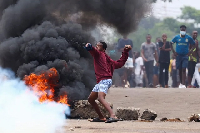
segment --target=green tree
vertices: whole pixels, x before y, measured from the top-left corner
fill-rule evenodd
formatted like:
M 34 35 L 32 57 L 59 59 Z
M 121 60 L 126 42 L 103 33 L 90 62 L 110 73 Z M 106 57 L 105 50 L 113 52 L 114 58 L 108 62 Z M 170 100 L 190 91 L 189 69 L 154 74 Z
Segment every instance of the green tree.
M 150 29 L 153 28 L 156 23 L 161 22 L 161 20 L 157 18 L 153 17 L 155 16 L 149 16 L 151 17 L 144 18 L 140 21 L 139 26 L 140 27 L 142 27 L 146 29 Z
M 131 34 L 130 34 L 129 38 L 133 40 L 134 47 L 134 51 L 135 50 L 139 51 L 142 43 L 146 41 L 146 36 L 147 34 L 151 34 L 152 38 L 152 42 L 156 42 L 155 41 L 157 37 L 161 37 L 163 33 L 165 33 L 169 36 L 168 37 L 169 42 L 175 35 L 175 33 L 168 28 L 167 27 L 163 27 L 163 23 L 161 22 L 157 23 L 154 25 L 155 26 L 149 29 L 146 29 L 140 26 L 137 31 Z
M 185 20 L 185 24 L 187 27 L 187 32 L 189 33 L 193 33 L 191 32 L 195 30 L 198 31 L 200 34 L 200 29 L 199 27 L 195 27 L 195 24 L 199 24 L 200 22 L 200 10 L 193 8 L 195 7 L 186 6 L 182 8 L 181 9 L 182 13 L 181 14 L 178 18 Z M 188 20 L 194 20 L 194 23 L 188 23 L 187 24 Z
M 182 14 L 178 17 L 181 19 L 186 20 L 186 21 L 191 19 L 195 21 L 195 23 L 200 23 L 200 10 L 195 9 L 194 7 L 186 6 L 182 8 L 181 7 Z

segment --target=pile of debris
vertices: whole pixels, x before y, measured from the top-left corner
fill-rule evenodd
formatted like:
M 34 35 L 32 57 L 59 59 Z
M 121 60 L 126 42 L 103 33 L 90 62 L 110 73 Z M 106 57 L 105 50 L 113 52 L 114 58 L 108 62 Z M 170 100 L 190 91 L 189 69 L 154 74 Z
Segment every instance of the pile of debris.
M 192 121 L 196 122 L 200 122 L 200 114 L 195 115 L 197 114 L 192 114 L 188 119 L 189 122 L 193 122 Z
M 160 121 L 165 122 L 186 122 L 184 121 L 179 118 L 171 119 L 169 119 L 165 117 L 161 119 L 160 120 Z
M 141 122 L 152 122 L 156 119 L 157 115 L 158 114 L 154 111 L 149 109 L 145 109 L 140 118 L 140 108 L 128 107 L 118 107 L 116 112 L 116 116 L 121 119 L 126 120 L 139 120 L 139 117 Z M 87 119 L 94 118 L 98 118 L 98 115 L 88 101 L 89 100 L 78 100 L 80 101 L 75 101 L 71 107 L 71 113 L 69 118 Z M 109 113 L 99 101 L 96 101 L 103 115 L 107 118 L 109 118 Z M 189 122 L 195 121 L 193 122 L 200 122 L 200 114 L 192 114 L 188 119 Z M 171 119 L 169 119 L 165 117 L 165 118 L 160 119 L 160 121 L 165 122 L 185 122 L 179 118 Z M 113 109 L 113 104 L 109 103 L 111 108 Z
M 116 116 L 121 119 L 126 120 L 138 120 L 140 113 L 139 114 L 140 109 L 139 108 L 127 107 L 129 108 L 118 107 L 117 109 Z
M 139 120 L 137 119 L 141 118 L 141 120 L 155 120 L 156 116 L 157 118 L 157 113 L 154 111 L 148 109 L 144 110 L 140 118 L 140 110 L 139 108 L 129 107 L 126 108 L 122 107 L 118 107 L 116 112 L 116 116 L 121 119 L 126 120 Z M 87 119 L 94 118 L 98 118 L 98 116 L 97 114 L 90 104 L 87 100 L 77 100 L 79 101 L 74 101 L 73 105 L 71 107 L 71 113 L 69 118 Z M 109 117 L 109 113 L 103 106 L 99 101 L 96 101 L 103 115 L 108 118 Z M 113 108 L 113 104 L 109 103 L 111 108 Z
M 73 108 L 72 106 L 71 111 L 70 118 L 88 119 L 89 118 L 98 118 L 98 116 L 94 109 L 93 109 L 91 105 L 88 101 L 89 100 L 77 100 L 79 101 L 75 101 L 73 104 Z M 99 101 L 96 101 L 102 113 L 105 117 L 109 117 L 109 113 L 103 106 Z M 110 103 L 110 107 L 113 108 L 113 105 L 111 104 Z

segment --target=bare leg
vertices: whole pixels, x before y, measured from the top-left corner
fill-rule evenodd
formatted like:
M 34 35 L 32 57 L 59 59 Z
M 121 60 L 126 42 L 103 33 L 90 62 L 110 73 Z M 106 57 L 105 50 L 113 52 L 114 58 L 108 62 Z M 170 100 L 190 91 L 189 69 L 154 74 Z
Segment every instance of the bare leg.
M 99 115 L 99 119 L 105 119 L 100 110 L 96 102 L 95 101 L 98 97 L 98 92 L 91 92 L 90 97 L 89 95 L 88 101 L 92 106 L 95 110 L 98 115 Z
M 101 104 L 107 109 L 110 114 L 111 119 L 112 118 L 116 118 L 116 117 L 113 111 L 108 103 L 108 102 L 105 101 L 105 96 L 107 95 L 103 92 L 99 92 L 98 95 L 98 99 Z

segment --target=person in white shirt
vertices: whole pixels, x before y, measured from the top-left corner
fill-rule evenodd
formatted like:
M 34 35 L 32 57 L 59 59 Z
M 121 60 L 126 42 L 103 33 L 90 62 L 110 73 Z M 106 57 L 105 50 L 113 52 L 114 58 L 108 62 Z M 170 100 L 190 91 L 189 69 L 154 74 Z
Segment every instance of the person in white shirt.
M 135 55 L 135 78 L 136 86 L 138 87 L 142 87 L 143 85 L 143 75 L 144 75 L 143 71 L 144 67 L 143 69 L 144 63 L 143 59 L 140 55 L 140 52 L 136 52 Z
M 192 80 L 191 84 L 194 85 L 195 83 L 195 81 L 196 79 L 199 86 L 200 89 L 200 75 L 199 71 L 200 67 L 200 63 L 197 63 L 196 65 L 194 74 Z

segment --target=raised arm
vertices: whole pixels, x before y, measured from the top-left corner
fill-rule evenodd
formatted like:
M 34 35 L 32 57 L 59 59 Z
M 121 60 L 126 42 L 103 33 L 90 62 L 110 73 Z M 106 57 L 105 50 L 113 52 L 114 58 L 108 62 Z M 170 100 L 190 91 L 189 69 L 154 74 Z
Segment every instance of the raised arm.
M 129 50 L 131 50 L 131 46 L 130 45 L 126 45 L 123 52 L 122 51 L 122 55 L 120 59 L 116 61 L 113 61 L 114 65 L 114 69 L 117 69 L 123 67 L 128 58 L 129 53 L 128 55 Z
M 90 43 L 87 43 L 84 48 L 88 51 L 90 52 L 90 53 L 93 57 L 99 54 L 99 51 L 94 48 Z

